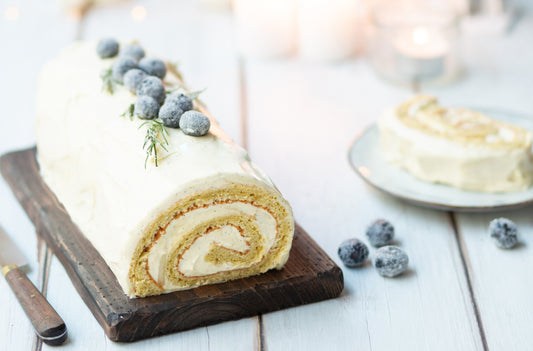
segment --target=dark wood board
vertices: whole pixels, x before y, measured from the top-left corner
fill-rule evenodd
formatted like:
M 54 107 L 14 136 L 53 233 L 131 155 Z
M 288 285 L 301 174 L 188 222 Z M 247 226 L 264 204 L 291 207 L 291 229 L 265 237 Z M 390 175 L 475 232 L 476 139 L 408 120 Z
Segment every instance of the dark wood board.
M 34 224 L 37 231 L 44 239 L 65 268 L 75 287 L 109 338 L 114 341 L 127 342 L 232 320 L 332 298 L 339 296 L 343 288 L 342 271 L 298 224 L 290 257 L 284 269 L 271 271 L 261 275 L 220 284 L 205 286 L 194 289 L 145 298 L 131 299 L 124 294 L 115 277 L 98 252 L 82 234 L 51 191 L 41 179 L 35 157 L 35 148 L 5 154 L 0 159 L 0 171 Z

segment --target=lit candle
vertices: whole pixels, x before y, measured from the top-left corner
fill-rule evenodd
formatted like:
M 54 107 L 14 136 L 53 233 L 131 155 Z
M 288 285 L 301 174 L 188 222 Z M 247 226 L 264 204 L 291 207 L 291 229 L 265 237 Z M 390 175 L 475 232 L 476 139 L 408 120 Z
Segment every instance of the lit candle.
M 441 36 L 437 32 L 430 30 L 430 28 L 420 26 L 400 32 L 394 46 L 397 53 L 396 59 L 398 71 L 409 79 L 414 80 L 420 80 L 434 78 L 442 75 L 445 69 L 445 58 L 450 49 L 449 43 Z
M 440 84 L 450 82 L 459 76 L 461 72 L 460 58 L 458 54 L 459 34 L 459 18 L 454 8 L 443 2 L 439 5 L 434 2 L 432 6 L 421 6 L 414 3 L 395 1 L 384 3 L 380 6 L 375 7 L 371 15 L 372 25 L 369 29 L 368 51 L 370 62 L 378 75 L 395 83 L 406 84 L 418 83 L 422 84 Z
M 292 54 L 296 47 L 296 7 L 295 0 L 233 0 L 234 12 L 240 53 L 245 57 L 260 58 L 268 58 L 284 56 Z
M 359 49 L 362 43 L 363 34 L 362 17 L 362 3 L 358 0 L 299 0 L 298 19 L 299 52 L 302 57 L 308 59 L 325 61 L 345 59 L 354 55 Z

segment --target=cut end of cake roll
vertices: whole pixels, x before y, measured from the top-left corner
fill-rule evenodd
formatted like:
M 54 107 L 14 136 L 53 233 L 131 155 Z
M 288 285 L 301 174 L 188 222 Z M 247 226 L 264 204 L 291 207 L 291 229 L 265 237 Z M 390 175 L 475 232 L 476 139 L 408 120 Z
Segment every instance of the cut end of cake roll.
M 290 206 L 275 190 L 254 179 L 232 176 L 219 176 L 191 187 L 188 196 L 181 198 L 156 217 L 144 230 L 143 236 L 135 249 L 129 274 L 129 295 L 140 297 L 193 288 L 198 286 L 223 282 L 259 274 L 275 268 L 281 269 L 288 259 L 294 231 L 294 223 Z
M 392 164 L 402 168 L 423 181 L 440 183 L 467 190 L 489 192 L 508 192 L 525 190 L 533 184 L 532 132 L 505 122 L 495 120 L 482 113 L 464 108 L 442 107 L 434 96 L 419 94 L 395 108 L 387 109 L 378 121 L 382 150 L 386 159 Z

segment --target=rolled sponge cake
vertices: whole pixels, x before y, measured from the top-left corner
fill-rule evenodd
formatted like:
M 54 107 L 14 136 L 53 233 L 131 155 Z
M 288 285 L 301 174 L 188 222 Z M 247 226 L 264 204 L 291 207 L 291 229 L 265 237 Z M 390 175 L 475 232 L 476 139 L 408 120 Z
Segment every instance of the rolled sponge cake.
M 159 149 L 158 167 L 150 157 L 146 166 L 143 146 L 146 130 L 142 120 L 121 115 L 136 100 L 136 96 L 119 85 L 112 94 L 102 91 L 101 71 L 112 64 L 113 59 L 100 59 L 96 53 L 96 43 L 76 42 L 64 50 L 43 69 L 39 82 L 36 129 L 38 157 L 42 177 L 63 205 L 73 221 L 98 251 L 109 266 L 126 294 L 132 297 L 141 297 L 188 289 L 207 284 L 218 283 L 262 273 L 274 268 L 281 269 L 288 259 L 294 232 L 294 221 L 290 206 L 266 175 L 250 159 L 246 151 L 233 143 L 211 117 L 211 131 L 203 137 L 187 136 L 179 129 L 167 128 L 168 150 Z M 168 73 L 164 85 L 171 87 L 182 83 L 177 74 Z

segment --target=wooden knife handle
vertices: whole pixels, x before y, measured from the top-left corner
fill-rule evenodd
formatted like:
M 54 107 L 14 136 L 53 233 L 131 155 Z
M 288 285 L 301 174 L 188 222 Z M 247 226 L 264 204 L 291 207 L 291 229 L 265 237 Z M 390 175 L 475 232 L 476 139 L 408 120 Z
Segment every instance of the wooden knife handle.
M 7 281 L 33 325 L 37 334 L 46 344 L 53 345 L 60 345 L 67 339 L 67 331 L 65 323 L 36 287 L 32 283 L 23 271 L 16 266 L 7 266 L 2 270 Z

